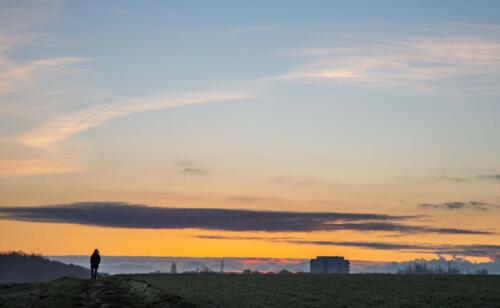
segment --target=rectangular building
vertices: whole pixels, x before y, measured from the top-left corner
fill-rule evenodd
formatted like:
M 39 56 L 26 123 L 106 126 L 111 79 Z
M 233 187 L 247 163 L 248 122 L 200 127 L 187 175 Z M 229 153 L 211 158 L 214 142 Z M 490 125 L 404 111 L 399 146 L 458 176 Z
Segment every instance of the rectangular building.
M 349 273 L 350 267 L 350 262 L 343 257 L 335 256 L 319 256 L 315 259 L 310 259 L 310 273 Z

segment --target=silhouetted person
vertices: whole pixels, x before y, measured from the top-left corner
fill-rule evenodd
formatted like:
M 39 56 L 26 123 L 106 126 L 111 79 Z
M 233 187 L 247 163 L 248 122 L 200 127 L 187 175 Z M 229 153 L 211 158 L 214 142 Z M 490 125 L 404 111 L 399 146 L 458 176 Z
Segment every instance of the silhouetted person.
M 99 252 L 96 248 L 90 258 L 91 270 L 91 278 L 94 280 L 98 279 L 97 278 L 97 272 L 101 259 L 99 253 Z

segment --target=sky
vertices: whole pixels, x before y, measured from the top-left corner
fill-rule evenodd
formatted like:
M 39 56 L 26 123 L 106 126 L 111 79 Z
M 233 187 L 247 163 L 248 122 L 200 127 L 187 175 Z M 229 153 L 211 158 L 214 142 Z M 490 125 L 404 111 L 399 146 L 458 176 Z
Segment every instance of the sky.
M 97 246 L 103 255 L 211 257 L 310 258 L 319 255 L 342 255 L 349 259 L 373 261 L 403 261 L 418 258 L 461 258 L 478 263 L 500 260 L 500 120 L 500 2 L 496 1 L 154 1 L 0 1 L 0 243 L 0 250 L 20 250 L 51 255 L 88 255 Z

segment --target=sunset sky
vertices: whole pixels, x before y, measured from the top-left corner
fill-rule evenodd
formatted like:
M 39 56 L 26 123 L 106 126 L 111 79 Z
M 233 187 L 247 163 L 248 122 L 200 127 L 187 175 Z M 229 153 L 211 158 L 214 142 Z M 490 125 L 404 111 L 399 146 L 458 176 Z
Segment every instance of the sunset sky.
M 354 260 L 386 261 L 455 256 L 475 261 L 500 260 L 500 11 L 500 1 L 19 1 L 0 0 L 0 251 L 17 250 L 53 255 L 89 254 L 97 246 L 103 255 L 308 258 L 320 255 L 341 255 Z

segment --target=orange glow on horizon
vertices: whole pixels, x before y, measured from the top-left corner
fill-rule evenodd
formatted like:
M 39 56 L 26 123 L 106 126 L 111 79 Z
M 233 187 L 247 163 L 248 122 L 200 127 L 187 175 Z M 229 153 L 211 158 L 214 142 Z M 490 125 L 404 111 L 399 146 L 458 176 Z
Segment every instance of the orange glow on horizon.
M 126 256 L 167 256 L 190 257 L 252 257 L 281 258 L 285 264 L 287 259 L 294 258 L 311 258 L 321 255 L 340 255 L 352 260 L 377 261 L 405 261 L 420 258 L 436 258 L 437 254 L 429 253 L 405 252 L 394 250 L 386 250 L 366 249 L 353 247 L 306 245 L 260 240 L 254 240 L 202 239 L 195 236 L 207 234 L 213 235 L 242 236 L 243 233 L 195 230 L 191 229 L 181 230 L 163 230 L 90 227 L 71 224 L 31 223 L 0 220 L 0 231 L 3 235 L 0 245 L 0 251 L 18 250 L 30 253 L 40 253 L 44 255 L 87 255 L 95 248 L 99 249 L 103 255 Z M 350 238 L 354 241 L 362 239 L 366 241 L 380 241 L 380 238 L 369 233 L 361 234 L 354 232 L 340 232 L 336 234 L 322 232 L 314 233 L 294 233 L 293 235 L 280 233 L 245 232 L 243 236 L 276 237 L 288 237 L 292 236 L 306 239 L 325 240 L 330 240 L 334 237 L 341 241 Z M 427 238 L 425 242 L 439 242 L 439 236 Z M 467 258 L 476 261 L 487 261 L 487 258 Z

